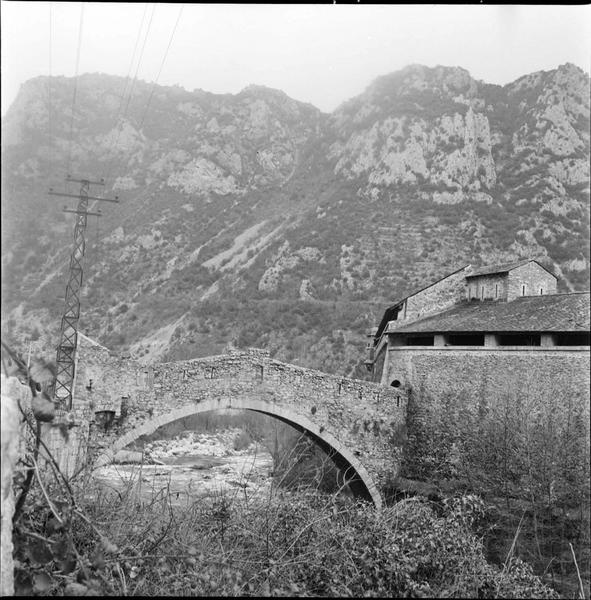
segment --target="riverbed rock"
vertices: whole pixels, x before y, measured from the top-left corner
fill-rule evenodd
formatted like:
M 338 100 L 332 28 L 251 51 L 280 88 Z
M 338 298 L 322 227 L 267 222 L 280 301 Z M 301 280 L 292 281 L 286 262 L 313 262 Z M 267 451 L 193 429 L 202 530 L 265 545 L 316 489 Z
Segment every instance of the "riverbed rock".
M 113 459 L 113 463 L 118 464 L 135 464 L 142 463 L 144 458 L 144 453 L 136 451 L 120 450 L 114 455 Z

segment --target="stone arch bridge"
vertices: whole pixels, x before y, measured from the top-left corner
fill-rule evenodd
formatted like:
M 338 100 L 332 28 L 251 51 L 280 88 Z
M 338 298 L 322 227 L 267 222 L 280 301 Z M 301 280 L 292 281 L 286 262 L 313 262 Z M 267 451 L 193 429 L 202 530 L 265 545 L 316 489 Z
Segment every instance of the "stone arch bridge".
M 62 467 L 71 472 L 83 462 L 100 466 L 110 461 L 115 453 L 143 434 L 151 433 L 161 426 L 186 416 L 223 408 L 245 409 L 270 415 L 293 426 L 314 440 L 345 473 L 354 494 L 372 500 L 378 508 L 382 505 L 381 490 L 388 481 L 397 475 L 405 429 L 407 400 L 402 392 L 373 383 L 330 375 L 273 360 L 266 351 L 250 349 L 219 356 L 145 366 L 133 360 L 115 354 L 79 333 L 72 411 L 69 416 L 72 426 L 66 453 L 61 454 Z

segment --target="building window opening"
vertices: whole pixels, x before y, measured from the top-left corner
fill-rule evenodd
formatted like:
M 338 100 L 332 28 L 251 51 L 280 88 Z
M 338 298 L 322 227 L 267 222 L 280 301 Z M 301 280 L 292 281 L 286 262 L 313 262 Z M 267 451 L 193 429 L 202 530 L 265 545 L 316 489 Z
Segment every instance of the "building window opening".
M 483 301 L 484 297 L 484 286 L 481 286 L 481 298 Z
M 434 336 L 433 335 L 429 336 L 406 336 L 406 346 L 434 346 Z
M 587 332 L 567 332 L 563 333 L 560 333 L 555 336 L 555 342 L 557 346 L 590 346 L 590 334 Z
M 526 286 L 524 283 L 522 286 L 522 294 L 520 295 L 525 296 L 526 294 Z
M 543 295 L 543 288 L 540 288 L 540 295 Z
M 452 334 L 447 337 L 447 344 L 454 346 L 484 346 L 484 334 Z
M 541 346 L 541 338 L 540 334 L 534 333 L 511 333 L 509 334 L 502 334 L 498 336 L 498 346 Z
M 391 383 L 391 387 L 398 388 L 400 387 L 401 383 L 398 379 L 394 379 Z
M 499 297 L 498 296 L 498 284 L 495 284 L 495 298 Z

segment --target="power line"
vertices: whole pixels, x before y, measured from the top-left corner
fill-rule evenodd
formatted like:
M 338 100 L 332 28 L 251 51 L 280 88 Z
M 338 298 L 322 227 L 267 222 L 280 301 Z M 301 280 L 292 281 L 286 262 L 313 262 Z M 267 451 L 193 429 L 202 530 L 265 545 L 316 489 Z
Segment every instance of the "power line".
M 162 60 L 155 80 L 152 85 L 149 98 L 144 109 L 142 117 L 138 127 L 138 131 L 141 130 L 148 112 L 154 94 L 155 88 L 158 82 L 175 35 L 184 7 L 181 6 L 171 33 L 167 47 Z M 142 48 L 142 56 L 147 38 L 147 33 L 144 39 L 144 44 Z M 134 79 L 134 85 L 137 78 L 137 72 L 139 68 L 139 61 L 136 70 L 136 76 Z M 131 93 L 127 103 L 128 107 L 131 99 Z M 150 24 L 154 14 L 154 9 L 151 16 Z M 126 108 L 125 115 L 127 112 L 127 106 Z
M 81 44 L 83 27 L 84 7 L 84 3 L 81 1 L 81 6 L 79 26 L 78 44 L 77 51 L 75 68 L 74 87 L 71 112 L 70 129 L 70 133 L 67 168 L 67 174 L 69 173 L 71 161 L 71 150 L 73 133 L 74 109 L 76 101 L 78 80 L 79 61 L 80 57 Z
M 129 83 L 131 71 L 133 66 L 140 38 L 141 32 L 143 28 L 148 7 L 148 5 L 146 2 L 144 9 L 140 26 L 137 33 L 131 60 L 129 66 L 127 73 L 124 87 L 118 112 L 117 119 L 118 120 L 125 98 L 127 88 L 127 84 Z
M 52 122 L 52 44 L 53 40 L 52 23 L 52 1 L 49 4 L 49 52 L 48 50 L 49 66 L 48 91 L 48 129 L 50 152 L 50 161 L 53 153 L 51 152 L 52 138 L 52 129 L 53 131 Z
M 155 5 L 153 5 L 149 22 L 147 27 L 142 46 L 136 67 L 135 73 L 127 99 L 127 102 L 121 118 L 122 121 L 127 114 L 135 85 L 146 45 L 155 11 Z M 118 128 L 118 134 L 113 148 L 117 148 L 122 130 L 123 123 Z M 138 37 L 142 27 L 143 25 L 143 18 L 142 23 L 138 32 Z M 111 174 L 109 174 L 109 179 L 111 178 Z M 132 65 L 133 63 L 133 56 L 132 58 Z
M 115 120 L 115 126 L 117 130 L 117 136 L 111 144 L 107 152 L 107 162 L 112 152 L 118 143 L 121 132 L 121 125 L 118 121 L 122 115 L 122 109 L 126 97 L 128 84 L 130 80 L 130 76 L 134 62 L 142 30 L 144 25 L 148 5 L 147 2 L 144 6 L 142 17 L 137 33 L 133 51 L 121 94 L 120 101 Z M 103 171 L 103 179 L 107 180 L 107 173 Z
M 139 58 L 138 62 L 136 66 L 136 70 L 129 97 L 125 108 L 124 115 L 127 114 L 127 109 L 128 111 L 130 101 L 133 93 L 133 89 L 137 80 L 137 76 L 145 48 L 145 47 L 151 26 L 156 6 L 157 5 L 153 5 L 149 23 L 147 28 Z
M 142 128 L 146 116 L 152 100 L 156 85 L 159 79 L 166 59 L 169 51 L 184 7 L 181 6 L 173 29 L 162 61 L 156 78 L 152 86 L 151 92 L 145 109 L 138 129 Z

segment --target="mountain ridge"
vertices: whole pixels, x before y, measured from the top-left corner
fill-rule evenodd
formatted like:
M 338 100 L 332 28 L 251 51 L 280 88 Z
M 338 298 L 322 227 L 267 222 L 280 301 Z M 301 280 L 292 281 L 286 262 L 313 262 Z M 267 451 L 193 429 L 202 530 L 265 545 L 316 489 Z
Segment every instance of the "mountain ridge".
M 361 377 L 365 328 L 373 326 L 390 300 L 467 262 L 486 264 L 536 256 L 559 275 L 563 291 L 589 287 L 589 77 L 582 69 L 568 63 L 553 70 L 525 75 L 502 87 L 476 80 L 464 68 L 414 65 L 374 79 L 363 92 L 327 113 L 266 86 L 249 85 L 236 94 L 219 94 L 135 81 L 132 94 L 120 77 L 84 74 L 77 81 L 78 103 L 71 117 L 73 78 L 42 78 L 28 81 L 3 120 L 3 172 L 3 324 L 17 341 L 38 336 L 39 347 L 55 347 L 72 224 L 46 197 L 46 184 L 55 184 L 55 166 L 66 164 L 72 174 L 106 174 L 105 196 L 120 194 L 123 204 L 104 209 L 99 230 L 91 221 L 81 327 L 104 344 L 133 353 L 146 361 L 217 353 L 229 342 L 268 347 L 278 359 Z

